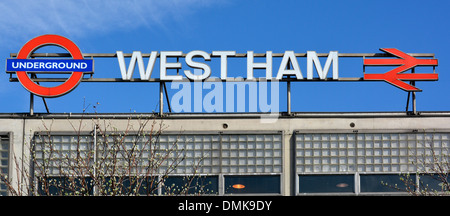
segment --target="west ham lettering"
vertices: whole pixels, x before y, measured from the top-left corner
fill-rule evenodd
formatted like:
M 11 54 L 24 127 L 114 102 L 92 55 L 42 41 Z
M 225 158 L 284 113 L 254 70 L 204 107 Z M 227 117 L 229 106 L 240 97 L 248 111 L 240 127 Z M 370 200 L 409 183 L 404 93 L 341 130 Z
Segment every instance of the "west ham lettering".
M 32 39 L 23 46 L 15 58 L 6 59 L 6 71 L 11 74 L 10 81 L 19 81 L 30 93 L 43 97 L 56 97 L 64 95 L 71 91 L 82 81 L 97 82 L 139 82 L 208 81 L 226 82 L 233 81 L 272 81 L 290 82 L 303 81 L 384 81 L 407 92 L 416 92 L 422 90 L 414 86 L 416 81 L 438 81 L 438 75 L 435 71 L 435 67 L 438 66 L 438 60 L 434 58 L 434 54 L 421 53 L 417 54 L 406 53 L 394 48 L 382 48 L 383 53 L 340 53 L 336 51 L 330 51 L 326 53 L 318 53 L 314 51 L 306 51 L 306 53 L 299 53 L 289 50 L 279 53 L 268 51 L 261 53 L 250 51 L 239 53 L 235 51 L 216 51 L 208 52 L 200 50 L 195 50 L 185 53 L 181 51 L 149 51 L 145 53 L 134 51 L 128 54 L 118 51 L 112 54 L 82 54 L 79 48 L 73 42 L 66 38 L 58 35 L 43 35 Z M 93 76 L 94 66 L 94 57 L 101 57 L 116 58 L 116 62 L 111 66 L 121 73 L 119 78 L 98 78 Z M 341 77 L 341 72 L 339 68 L 339 60 L 349 57 L 356 57 L 363 58 L 362 65 L 362 77 Z M 38 73 L 56 74 L 60 73 L 71 74 L 61 85 L 53 87 L 45 87 L 34 81 Z M 38 56 L 34 55 L 34 51 L 43 46 L 59 46 L 68 51 L 68 55 L 61 54 Z M 364 68 L 371 66 L 395 66 L 394 69 L 380 73 L 367 73 Z M 238 58 L 245 58 L 244 63 L 233 69 L 240 74 L 233 73 L 235 77 L 230 77 L 229 68 L 230 62 Z M 415 66 L 428 67 L 433 67 L 433 73 L 414 73 Z M 56 79 L 40 79 L 41 82 L 60 80 Z M 137 67 L 139 75 L 133 75 Z M 92 76 L 88 78 L 83 75 L 88 73 Z M 281 61 L 274 61 L 275 58 L 281 58 Z M 57 58 L 61 56 L 72 58 Z M 17 78 L 11 76 L 15 73 Z M 159 72 L 154 70 L 159 67 Z M 411 69 L 411 73 L 405 72 Z M 176 75 L 172 72 L 176 70 Z

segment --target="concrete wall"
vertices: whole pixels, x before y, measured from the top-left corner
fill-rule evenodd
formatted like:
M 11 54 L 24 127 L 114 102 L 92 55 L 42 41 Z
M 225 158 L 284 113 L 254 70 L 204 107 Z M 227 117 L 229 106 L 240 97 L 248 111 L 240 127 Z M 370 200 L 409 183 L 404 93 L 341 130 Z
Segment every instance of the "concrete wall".
M 410 116 L 403 113 L 388 113 L 342 114 L 337 113 L 333 114 L 295 114 L 289 117 L 277 116 L 269 123 L 265 123 L 266 119 L 262 119 L 261 115 L 247 114 L 238 114 L 228 115 L 224 114 L 210 115 L 171 115 L 162 119 L 158 118 L 154 119 L 150 118 L 145 130 L 150 130 L 153 125 L 157 130 L 162 122 L 163 131 L 172 132 L 191 131 L 208 132 L 221 132 L 283 131 L 284 136 L 282 181 L 284 186 L 282 190 L 282 195 L 294 195 L 293 156 L 294 148 L 292 136 L 295 131 L 345 131 L 350 132 L 354 131 L 377 130 L 387 131 L 396 130 L 425 130 L 450 131 L 450 113 L 425 113 L 418 116 Z M 29 158 L 28 146 L 31 138 L 35 132 L 45 131 L 60 132 L 74 132 L 78 131 L 91 132 L 96 124 L 102 129 L 123 131 L 127 130 L 131 131 L 136 130 L 141 123 L 145 122 L 148 116 L 132 115 L 104 114 L 100 116 L 88 115 L 51 114 L 31 117 L 26 115 L 0 115 L 0 132 L 12 132 L 12 141 L 10 163 L 10 174 L 17 185 L 19 181 L 16 174 L 14 157 L 21 167 L 27 168 L 25 159 Z

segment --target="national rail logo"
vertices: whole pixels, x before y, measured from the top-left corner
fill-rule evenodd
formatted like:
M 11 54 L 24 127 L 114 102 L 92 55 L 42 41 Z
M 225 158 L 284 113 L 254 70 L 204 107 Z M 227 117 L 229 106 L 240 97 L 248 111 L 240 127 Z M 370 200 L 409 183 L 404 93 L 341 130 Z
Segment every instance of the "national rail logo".
M 77 45 L 70 40 L 62 36 L 56 35 L 49 34 L 36 37 L 27 42 L 20 50 L 15 59 L 7 59 L 6 64 L 6 71 L 11 72 L 15 72 L 19 81 L 25 89 L 36 95 L 43 97 L 57 97 L 68 93 L 74 89 L 81 81 L 84 72 L 93 72 L 93 59 L 84 59 L 82 54 Z M 50 87 L 42 86 L 35 82 L 29 77 L 29 73 L 50 73 L 54 74 L 65 73 L 71 73 L 70 77 L 64 82 L 58 86 Z M 32 55 L 36 50 L 46 46 L 58 46 L 68 51 L 72 57 L 72 59 L 41 59 L 31 58 Z

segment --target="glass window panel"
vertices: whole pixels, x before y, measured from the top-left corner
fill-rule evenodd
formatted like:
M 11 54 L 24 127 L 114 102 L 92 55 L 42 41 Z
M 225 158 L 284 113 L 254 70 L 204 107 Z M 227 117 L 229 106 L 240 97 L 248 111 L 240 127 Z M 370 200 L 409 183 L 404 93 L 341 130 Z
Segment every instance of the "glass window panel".
M 306 152 L 305 150 L 305 156 L 309 156 L 308 157 L 312 156 L 312 151 L 311 150 L 307 150 Z
M 331 156 L 337 156 L 338 154 L 338 150 L 334 149 L 332 149 L 331 152 Z
M 1 154 L 0 155 L 0 162 L 1 160 L 0 169 L 0 174 L 3 176 L 9 176 L 9 171 L 8 173 L 9 167 L 9 163 L 8 165 L 9 159 L 9 137 L 6 135 L 1 135 L 0 138 L 1 143 L 0 150 Z M 5 182 L 0 180 L 0 196 L 6 196 L 7 194 L 7 187 Z
M 38 186 L 37 193 L 40 195 L 81 195 L 74 192 L 76 192 L 89 195 L 93 195 L 93 186 L 91 178 L 85 178 L 83 182 L 80 178 L 71 179 L 63 177 L 50 177 L 45 179 L 38 178 Z M 44 180 L 47 184 L 43 184 Z
M 238 155 L 238 151 L 232 150 L 230 154 L 231 157 L 237 157 Z
M 247 141 L 255 141 L 256 140 L 256 136 L 254 135 L 247 135 Z
M 230 167 L 230 171 L 228 172 L 233 173 L 237 173 L 238 172 L 238 168 L 234 166 L 232 167 Z
M 263 150 L 257 150 L 256 152 L 256 156 L 259 157 L 263 157 L 264 153 Z
M 253 149 L 256 148 L 256 143 L 254 142 L 248 142 L 247 145 L 248 150 L 249 149 Z
M 256 164 L 261 165 L 262 165 L 264 160 L 262 159 L 264 158 L 256 158 Z
M 192 194 L 218 194 L 218 176 L 198 176 L 194 177 L 184 176 L 171 176 L 166 178 L 164 182 L 164 186 L 161 194 L 185 194 L 183 193 Z
M 221 137 L 222 141 L 229 141 L 230 139 L 230 137 L 226 135 L 224 135 Z
M 239 161 L 239 165 L 246 165 L 247 164 L 247 160 L 244 158 L 240 158 Z
M 445 175 L 440 176 L 437 174 L 422 174 L 421 173 L 419 182 L 421 191 L 425 191 L 431 193 L 449 191 L 449 189 L 445 183 L 446 180 L 446 182 L 450 182 L 450 176 L 443 176 Z
M 321 136 L 320 140 L 324 141 L 328 141 L 330 139 L 330 135 L 328 134 L 321 134 Z
M 273 147 L 273 143 L 269 142 L 266 142 L 264 148 L 268 149 L 272 149 Z
M 346 192 L 353 193 L 354 191 L 354 175 L 300 175 L 298 180 L 299 184 L 299 193 L 348 193 Z
M 237 165 L 238 163 L 238 159 L 234 158 L 230 160 L 230 165 Z
M 241 143 L 241 141 L 246 141 L 247 140 L 247 136 L 245 135 L 239 135 L 238 139 Z
M 330 136 L 330 140 L 336 141 L 337 139 L 338 141 L 338 135 L 336 134 L 331 134 Z
M 282 136 L 280 135 L 273 135 L 273 140 L 274 142 L 281 141 L 282 140 Z
M 405 176 L 397 174 L 365 174 L 360 176 L 360 186 L 361 192 L 400 192 L 406 190 L 408 186 L 414 188 L 415 182 L 415 175 L 410 175 L 409 181 L 405 179 Z M 396 189 L 396 187 L 399 188 L 400 189 Z
M 264 147 L 264 143 L 262 142 L 257 142 L 256 144 L 256 148 L 259 149 L 263 149 Z
M 230 141 L 237 141 L 238 140 L 238 136 L 236 135 L 231 135 L 230 137 Z
M 262 175 L 244 176 L 237 175 L 233 176 L 225 176 L 225 194 L 242 194 L 265 193 L 275 193 L 280 194 L 280 185 L 281 183 L 279 175 Z
M 331 160 L 331 164 L 338 164 L 338 158 L 336 157 L 332 157 Z
M 128 194 L 153 195 L 157 194 L 157 184 L 154 183 L 159 180 L 154 177 L 138 177 L 140 178 L 132 177 L 133 178 L 127 177 L 105 177 L 103 180 L 103 185 L 99 193 L 102 195 L 111 195 L 113 191 L 113 187 L 116 192 L 114 193 L 124 194 L 124 195 Z

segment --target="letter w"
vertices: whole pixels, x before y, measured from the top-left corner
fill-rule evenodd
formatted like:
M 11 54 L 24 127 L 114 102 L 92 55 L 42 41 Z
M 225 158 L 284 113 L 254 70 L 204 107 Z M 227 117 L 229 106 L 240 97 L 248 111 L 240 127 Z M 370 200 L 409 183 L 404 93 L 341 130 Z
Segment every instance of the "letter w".
M 124 56 L 122 51 L 117 51 L 117 57 L 123 81 L 124 80 L 131 80 L 134 70 L 137 61 L 141 80 L 149 80 L 151 76 L 152 71 L 156 61 L 157 53 L 156 51 L 152 51 L 149 58 L 148 64 L 146 70 L 144 69 L 144 65 L 142 55 L 140 51 L 134 51 L 132 54 L 130 62 L 128 69 L 126 69 Z

